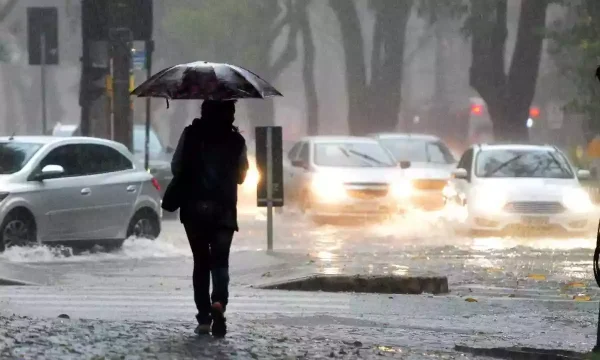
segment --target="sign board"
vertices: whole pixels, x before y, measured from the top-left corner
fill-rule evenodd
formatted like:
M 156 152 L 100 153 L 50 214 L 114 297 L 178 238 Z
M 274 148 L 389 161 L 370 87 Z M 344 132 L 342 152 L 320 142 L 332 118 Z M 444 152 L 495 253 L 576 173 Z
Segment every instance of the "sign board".
M 133 62 L 133 69 L 136 70 L 142 70 L 146 68 L 146 52 L 144 51 L 135 51 L 133 54 L 132 58 Z
M 29 60 L 29 65 L 42 65 L 42 59 L 45 65 L 57 65 L 59 61 L 58 28 L 58 13 L 56 7 L 29 7 L 27 10 L 27 32 Z M 45 54 L 44 60 L 42 56 L 42 50 Z
M 282 207 L 284 203 L 283 164 L 282 135 L 282 127 L 276 126 L 270 126 L 268 127 L 256 127 L 255 131 L 256 147 L 256 163 L 258 170 L 261 175 L 257 188 L 257 207 L 267 207 L 270 199 L 273 207 Z M 272 189 L 272 197 L 268 200 L 268 186 L 269 170 L 270 170 Z M 268 156 L 269 154 L 267 141 L 270 136 L 271 143 L 270 145 L 271 165 L 271 169 L 268 169 Z

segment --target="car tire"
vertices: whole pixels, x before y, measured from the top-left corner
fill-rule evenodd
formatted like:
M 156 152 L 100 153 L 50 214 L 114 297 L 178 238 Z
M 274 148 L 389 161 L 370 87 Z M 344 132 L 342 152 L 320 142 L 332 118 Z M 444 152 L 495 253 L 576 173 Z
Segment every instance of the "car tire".
M 3 252 L 7 248 L 13 246 L 29 246 L 37 244 L 37 229 L 34 217 L 28 210 L 18 208 L 10 211 L 0 226 L 0 252 Z
M 129 224 L 127 229 L 126 238 L 134 237 L 145 238 L 152 240 L 156 239 L 160 233 L 160 222 L 159 217 L 153 210 L 149 209 L 141 209 L 133 216 Z

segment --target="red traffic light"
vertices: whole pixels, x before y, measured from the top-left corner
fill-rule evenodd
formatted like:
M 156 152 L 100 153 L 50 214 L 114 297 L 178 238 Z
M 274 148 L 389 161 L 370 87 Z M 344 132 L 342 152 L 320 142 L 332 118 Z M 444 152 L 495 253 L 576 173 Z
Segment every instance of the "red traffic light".
M 540 116 L 540 109 L 537 107 L 531 107 L 530 110 L 529 116 L 532 118 L 536 118 Z
M 481 115 L 483 113 L 483 109 L 481 105 L 472 105 L 471 108 L 471 114 L 476 115 Z

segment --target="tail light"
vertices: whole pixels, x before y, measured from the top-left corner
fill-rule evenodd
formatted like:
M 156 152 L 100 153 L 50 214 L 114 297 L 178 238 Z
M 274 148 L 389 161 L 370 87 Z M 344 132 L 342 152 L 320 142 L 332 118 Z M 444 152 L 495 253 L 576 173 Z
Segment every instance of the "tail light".
M 154 186 L 157 191 L 160 191 L 161 188 L 159 183 L 156 178 L 153 177 L 151 181 L 153 186 Z
M 483 107 L 480 105 L 472 105 L 471 108 L 471 114 L 476 115 L 481 115 L 483 112 Z

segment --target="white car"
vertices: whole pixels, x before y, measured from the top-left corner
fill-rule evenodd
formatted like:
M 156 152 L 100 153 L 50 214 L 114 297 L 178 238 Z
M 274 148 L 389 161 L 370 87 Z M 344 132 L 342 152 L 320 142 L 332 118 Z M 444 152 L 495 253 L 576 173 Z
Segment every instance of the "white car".
M 397 162 L 409 162 L 410 166 L 405 172 L 405 176 L 411 180 L 411 192 L 406 202 L 407 208 L 403 210 L 417 209 L 430 210 L 440 210 L 444 205 L 442 191 L 446 185 L 456 164 L 456 160 L 447 146 L 438 137 L 424 134 L 381 133 L 370 135 L 381 143 L 395 158 Z
M 286 204 L 296 204 L 305 212 L 317 220 L 325 220 L 336 217 L 386 217 L 398 211 L 398 202 L 404 199 L 409 185 L 402 176 L 403 171 L 396 163 L 391 154 L 372 138 L 352 137 L 316 136 L 304 138 L 294 145 L 287 155 L 284 180 Z
M 461 158 L 453 175 L 444 191 L 446 203 L 446 218 L 463 229 L 476 232 L 525 230 L 564 231 L 575 233 L 587 233 L 594 230 L 597 222 L 597 212 L 588 194 L 579 183 L 579 178 L 589 178 L 589 172 L 585 170 L 575 171 L 565 155 L 557 147 L 528 145 L 477 145 L 468 149 Z
M 161 214 L 159 184 L 148 172 L 138 166 L 131 153 L 120 143 L 102 139 L 81 137 L 54 137 L 50 136 L 28 137 L 0 137 L 0 252 L 11 246 L 24 246 L 40 243 L 83 241 L 107 242 L 117 246 L 130 236 L 154 238 L 159 235 L 161 227 Z

